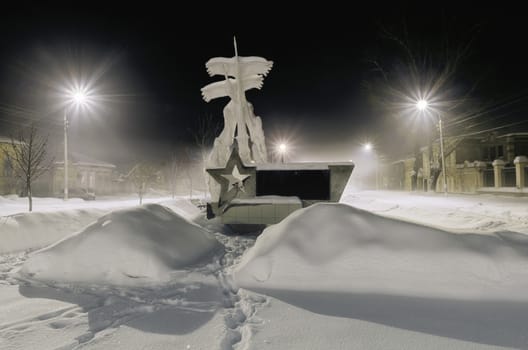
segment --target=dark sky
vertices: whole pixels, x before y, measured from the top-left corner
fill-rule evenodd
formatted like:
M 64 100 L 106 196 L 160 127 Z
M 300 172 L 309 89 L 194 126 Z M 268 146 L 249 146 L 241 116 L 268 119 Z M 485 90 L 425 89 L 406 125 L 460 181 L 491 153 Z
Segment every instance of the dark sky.
M 71 146 L 74 150 L 106 160 L 117 162 L 155 155 L 161 159 L 179 142 L 189 142 L 196 118 L 210 113 L 221 122 L 226 98 L 208 104 L 201 99 L 200 88 L 219 78 L 207 76 L 204 64 L 211 56 L 233 56 L 233 34 L 237 37 L 240 55 L 261 56 L 274 61 L 274 67 L 266 79 L 262 91 L 250 91 L 246 96 L 254 105 L 256 114 L 262 117 L 267 140 L 289 138 L 296 148 L 298 159 L 350 159 L 367 138 L 377 142 L 380 152 L 396 156 L 408 150 L 409 131 L 392 122 L 369 104 L 363 84 L 371 75 L 368 59 L 376 52 L 390 65 L 392 53 L 379 33 L 381 28 L 401 28 L 404 22 L 411 38 L 434 46 L 447 29 L 455 41 L 475 26 L 474 41 L 460 80 L 461 86 L 471 86 L 473 81 L 480 81 L 473 94 L 481 101 L 509 101 L 526 94 L 528 51 L 525 47 L 527 30 L 523 10 L 512 8 L 429 7 L 410 5 L 393 5 L 390 9 L 379 3 L 360 8 L 324 8 L 325 4 L 288 10 L 283 6 L 269 3 L 253 4 L 238 14 L 224 2 L 213 7 L 199 2 L 192 8 L 166 8 L 145 3 L 138 7 L 101 5 L 72 8 L 51 8 L 44 5 L 28 5 L 23 8 L 3 10 L 1 19 L 0 90 L 0 134 L 7 133 L 30 120 L 39 119 L 58 149 L 62 140 L 62 113 L 53 94 L 68 71 L 80 72 L 87 77 L 102 72 L 94 87 L 108 99 L 92 112 L 86 111 L 71 121 Z M 522 100 L 509 107 L 509 120 L 499 119 L 497 124 L 526 119 L 526 101 Z

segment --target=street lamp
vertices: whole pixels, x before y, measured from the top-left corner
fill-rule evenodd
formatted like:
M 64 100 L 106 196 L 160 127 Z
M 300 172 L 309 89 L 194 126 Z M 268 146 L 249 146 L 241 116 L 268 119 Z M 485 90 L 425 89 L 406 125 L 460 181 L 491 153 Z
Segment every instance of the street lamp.
M 281 156 L 281 163 L 284 163 L 284 156 L 287 150 L 287 145 L 285 143 L 281 143 L 278 148 L 280 156 Z
M 443 135 L 442 120 L 440 115 L 437 111 L 436 113 L 436 117 L 437 115 L 439 129 L 440 139 L 440 144 L 441 156 L 442 166 L 443 182 L 443 186 L 444 194 L 447 195 L 447 183 L 446 178 L 445 161 L 444 150 Z M 428 108 L 428 103 L 427 101 L 422 99 L 422 100 L 417 101 L 416 106 L 419 110 L 423 112 L 427 110 Z
M 379 162 L 377 153 L 374 149 L 373 151 L 373 147 L 371 143 L 367 143 L 363 145 L 364 150 L 368 152 L 374 151 L 373 152 L 373 154 L 375 158 L 375 164 L 376 190 L 379 190 L 379 172 L 378 168 L 379 166 L 378 164 Z
M 85 90 L 81 88 L 77 89 L 69 92 L 68 104 L 66 106 L 64 112 L 64 201 L 68 200 L 68 144 L 68 140 L 67 133 L 69 125 L 68 114 L 68 107 L 76 106 L 78 109 L 84 105 L 88 102 L 89 97 Z

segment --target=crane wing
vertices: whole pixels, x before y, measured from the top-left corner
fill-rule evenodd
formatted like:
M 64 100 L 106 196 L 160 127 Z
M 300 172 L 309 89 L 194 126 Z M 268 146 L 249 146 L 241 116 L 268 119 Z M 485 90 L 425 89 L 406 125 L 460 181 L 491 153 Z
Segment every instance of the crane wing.
M 231 91 L 234 87 L 236 81 L 232 78 L 229 78 L 229 82 L 226 80 L 216 82 L 209 84 L 201 89 L 203 99 L 207 102 L 213 99 L 221 97 L 230 96 Z M 243 92 L 254 88 L 261 89 L 263 84 L 263 76 L 259 75 L 253 75 L 245 77 L 242 81 L 242 86 Z
M 239 57 L 239 61 L 240 73 L 242 77 L 250 75 L 259 74 L 265 76 L 269 73 L 274 63 L 261 57 L 251 56 L 248 57 Z M 236 76 L 236 66 L 235 57 L 228 58 L 222 57 L 217 57 L 209 60 L 206 64 L 207 71 L 210 76 L 219 75 L 226 75 L 234 77 Z
M 242 79 L 242 83 L 243 91 L 246 91 L 255 88 L 260 90 L 262 88 L 263 84 L 264 77 L 261 75 L 254 74 L 256 75 L 246 76 L 246 77 Z
M 201 89 L 203 99 L 207 102 L 211 101 L 213 99 L 221 97 L 229 96 L 229 87 L 226 80 L 225 80 L 223 81 L 222 81 L 211 83 L 207 85 Z

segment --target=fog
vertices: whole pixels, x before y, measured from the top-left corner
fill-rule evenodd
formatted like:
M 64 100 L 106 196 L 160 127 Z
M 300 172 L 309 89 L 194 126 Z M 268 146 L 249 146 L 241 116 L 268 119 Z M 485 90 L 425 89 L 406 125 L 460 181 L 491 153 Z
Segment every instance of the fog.
M 172 22 L 159 23 L 150 17 L 150 26 L 136 21 L 136 13 L 132 16 L 82 12 L 77 17 L 56 13 L 32 18 L 25 13 L 2 24 L 11 29 L 4 39 L 0 69 L 0 135 L 8 136 L 33 122 L 50 138 L 50 148 L 56 159 L 61 159 L 64 136 L 65 88 L 85 84 L 92 90 L 95 101 L 89 107 L 69 112 L 69 149 L 106 162 L 127 164 L 142 159 L 163 162 L 176 150 L 193 146 L 196 120 L 209 114 L 222 125 L 222 112 L 229 99 L 225 98 L 206 103 L 201 99 L 200 88 L 212 81 L 203 66 L 210 57 L 233 55 L 232 40 L 236 33 L 241 55 L 258 55 L 274 61 L 274 65 L 261 90 L 248 91 L 247 97 L 262 120 L 269 153 L 273 156 L 276 145 L 282 141 L 288 144 L 287 161 L 353 161 L 357 163 L 356 175 L 371 165 L 363 160 L 362 144 L 370 141 L 383 159 L 401 159 L 425 144 L 427 137 L 437 137 L 432 121 L 419 121 L 408 115 L 393 115 L 374 108 L 364 87 L 372 66 L 365 63 L 376 52 L 389 63 L 394 63 L 396 53 L 390 45 L 380 47 L 379 28 L 374 24 L 385 16 L 374 12 L 367 17 L 362 14 L 349 21 L 338 21 L 329 27 L 313 26 L 313 20 L 304 17 L 297 26 L 291 26 L 291 17 L 261 32 L 250 26 L 235 33 L 220 17 L 210 23 L 204 20 L 190 30 L 184 25 L 175 29 Z M 516 75 L 526 73 L 515 68 L 526 59 L 519 53 L 508 58 L 487 45 L 507 45 L 506 39 L 518 43 L 521 30 L 510 30 L 498 22 L 486 28 L 487 33 L 496 33 L 495 41 L 478 40 L 474 51 L 480 59 L 488 59 L 463 72 L 469 79 L 465 83 L 472 86 L 476 71 L 484 73 L 486 65 L 502 68 L 493 70 L 498 75 L 505 68 L 515 70 Z M 509 79 L 488 79 L 488 96 L 495 98 L 498 81 L 507 92 L 517 91 L 524 80 L 519 78 L 509 86 Z M 427 40 L 428 33 L 411 29 L 422 28 L 411 21 L 409 27 L 413 37 Z M 429 30 L 438 29 L 437 20 L 418 16 L 418 23 L 427 22 Z M 400 20 L 389 10 L 385 22 L 392 25 Z M 507 60 L 508 64 L 494 64 L 493 59 Z M 515 111 L 518 119 L 525 119 L 523 111 Z M 497 30 L 503 28 L 509 35 L 501 35 Z M 98 25 L 85 26 L 96 18 Z M 496 57 L 487 56 L 494 51 Z M 460 21 L 462 27 L 468 23 Z

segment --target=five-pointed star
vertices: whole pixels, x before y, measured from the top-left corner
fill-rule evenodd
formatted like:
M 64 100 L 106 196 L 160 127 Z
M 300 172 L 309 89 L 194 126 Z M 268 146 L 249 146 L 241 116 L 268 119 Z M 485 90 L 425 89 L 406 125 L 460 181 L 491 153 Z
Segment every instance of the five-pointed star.
M 247 174 L 240 174 L 240 173 L 238 168 L 236 164 L 233 169 L 232 174 L 228 175 L 220 175 L 229 181 L 228 190 L 229 191 L 233 189 L 236 186 L 243 191 L 244 191 L 243 184 L 244 180 L 251 176 Z

